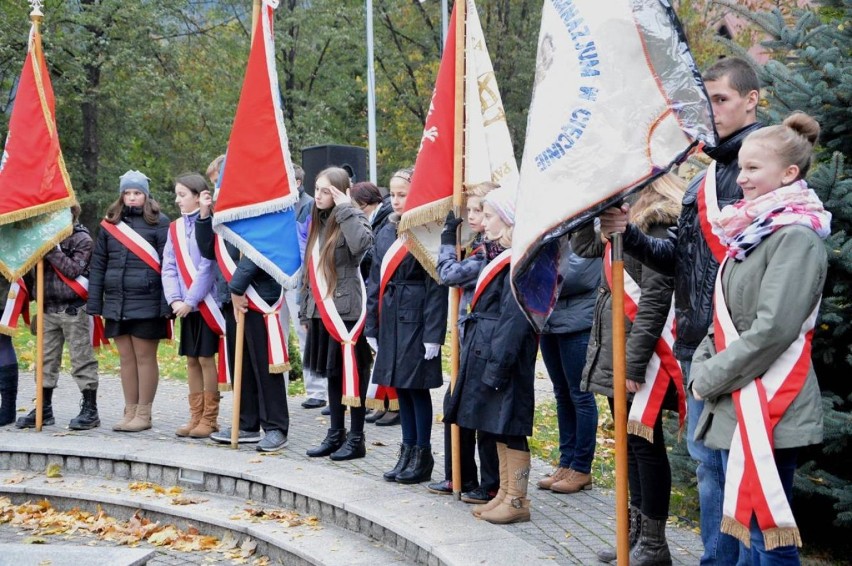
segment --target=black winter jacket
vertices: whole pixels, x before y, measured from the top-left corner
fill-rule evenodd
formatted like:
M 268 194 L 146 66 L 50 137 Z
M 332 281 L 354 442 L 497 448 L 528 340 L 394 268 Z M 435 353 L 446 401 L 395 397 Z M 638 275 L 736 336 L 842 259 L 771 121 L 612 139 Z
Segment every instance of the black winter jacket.
M 164 297 L 160 275 L 104 229 L 100 229 L 90 267 L 88 313 L 92 315 L 100 315 L 109 320 L 130 320 L 147 319 L 171 316 L 171 311 Z M 167 238 L 170 220 L 164 214 L 160 215 L 158 224 L 152 226 L 146 222 L 139 207 L 125 207 L 122 213 L 122 220 L 154 247 L 161 260 Z
M 86 302 L 58 276 L 56 270 L 60 271 L 63 275 L 72 280 L 80 276 L 89 277 L 89 267 L 94 249 L 94 243 L 87 228 L 81 224 L 75 224 L 71 235 L 60 242 L 58 246 L 45 255 L 44 283 L 45 287 L 44 300 L 44 312 L 49 313 L 57 313 L 64 312 L 69 308 L 85 306 Z M 33 270 L 25 279 L 28 288 L 34 299 L 36 291 L 35 282 L 35 273 Z
M 553 311 L 549 317 L 542 332 L 544 334 L 564 334 L 590 330 L 593 320 L 598 287 L 600 282 L 602 261 L 600 257 L 592 258 L 582 258 L 568 248 L 560 263 L 560 272 L 559 277 L 561 281 L 560 291 Z
M 390 198 L 386 196 L 376 212 L 375 216 L 371 222 L 371 228 L 373 233 L 374 239 L 378 236 L 379 231 L 383 228 L 393 210 L 390 202 Z M 361 262 L 361 272 L 365 282 L 369 280 L 370 273 L 373 261 L 373 247 L 371 246 L 364 256 Z
M 700 173 L 691 182 L 682 201 L 682 210 L 677 226 L 669 230 L 666 237 L 649 236 L 630 224 L 624 235 L 624 250 L 655 270 L 675 277 L 675 294 L 677 333 L 674 351 L 676 358 L 681 361 L 690 361 L 697 347 L 706 334 L 712 321 L 712 296 L 716 274 L 719 266 L 705 240 L 699 221 L 697 195 L 703 177 Z M 754 123 L 740 130 L 724 140 L 715 148 L 704 151 L 716 161 L 716 182 L 719 208 L 723 207 L 742 199 L 742 191 L 735 181 L 739 174 L 738 153 L 743 140 L 750 133 L 764 126 L 759 123 Z
M 368 291 L 367 316 L 364 335 L 379 339 L 373 374 L 373 383 L 402 388 L 421 389 L 438 388 L 443 382 L 440 354 L 429 361 L 424 359 L 425 351 L 424 343 L 443 344 L 445 340 L 448 314 L 448 289 L 434 280 L 410 253 L 403 259 L 387 284 L 381 306 L 381 318 L 378 312 L 378 303 L 381 260 L 397 237 L 397 224 L 393 220 L 386 223 L 377 236 L 374 248 L 374 258 L 369 279 Z

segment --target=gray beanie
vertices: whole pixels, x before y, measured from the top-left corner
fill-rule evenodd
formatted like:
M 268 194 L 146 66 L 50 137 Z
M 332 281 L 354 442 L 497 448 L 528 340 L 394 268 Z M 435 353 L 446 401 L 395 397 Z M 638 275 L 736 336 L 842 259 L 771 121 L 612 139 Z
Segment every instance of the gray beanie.
M 137 170 L 129 170 L 120 177 L 119 193 L 121 194 L 125 191 L 131 188 L 137 189 L 144 193 L 146 197 L 150 196 L 149 187 L 149 178 L 141 172 Z

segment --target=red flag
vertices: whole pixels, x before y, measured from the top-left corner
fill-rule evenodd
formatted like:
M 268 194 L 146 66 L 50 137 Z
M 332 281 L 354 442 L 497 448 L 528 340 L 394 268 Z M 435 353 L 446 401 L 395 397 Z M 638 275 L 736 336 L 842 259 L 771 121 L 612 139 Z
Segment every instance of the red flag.
M 17 90 L 4 149 L 0 163 L 0 225 L 69 207 L 76 201 L 62 156 L 55 119 L 55 104 L 54 95 L 42 50 L 41 39 L 38 28 L 34 25 L 30 35 L 29 46 Z

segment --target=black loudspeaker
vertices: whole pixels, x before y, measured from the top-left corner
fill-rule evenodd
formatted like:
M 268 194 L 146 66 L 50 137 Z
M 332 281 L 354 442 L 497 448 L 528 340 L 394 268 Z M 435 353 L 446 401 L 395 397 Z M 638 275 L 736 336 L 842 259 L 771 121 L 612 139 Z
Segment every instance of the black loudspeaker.
M 367 165 L 367 150 L 361 147 L 344 145 L 319 145 L 302 148 L 302 161 L 301 165 L 305 173 L 304 184 L 306 190 L 310 195 L 314 196 L 314 187 L 317 174 L 329 166 L 335 166 L 340 167 L 348 171 L 353 183 L 369 180 Z

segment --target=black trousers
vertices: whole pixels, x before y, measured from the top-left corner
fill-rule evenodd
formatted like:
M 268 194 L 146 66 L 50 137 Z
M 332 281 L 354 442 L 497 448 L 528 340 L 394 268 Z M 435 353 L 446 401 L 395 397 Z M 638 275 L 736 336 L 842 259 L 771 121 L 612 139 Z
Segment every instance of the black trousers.
M 460 427 L 461 480 L 463 485 L 472 482 L 477 482 L 477 472 L 481 473 L 481 479 L 478 483 L 488 491 L 499 489 L 499 464 L 494 435 L 483 434 L 468 428 Z M 452 461 L 451 424 L 447 423 L 444 426 L 445 458 L 444 466 L 446 480 L 452 480 Z M 478 451 L 479 459 L 479 471 L 474 456 L 474 451 Z
M 262 427 L 265 431 L 280 430 L 287 436 L 289 429 L 289 412 L 287 402 L 287 391 L 283 373 L 269 373 L 268 336 L 263 314 L 250 310 L 245 315 L 245 333 L 242 366 L 240 405 L 240 430 L 256 432 Z M 236 341 L 236 322 L 232 304 L 222 306 L 226 321 L 226 328 L 230 369 L 234 375 L 234 357 Z

